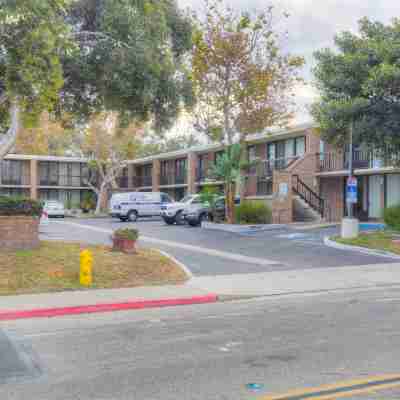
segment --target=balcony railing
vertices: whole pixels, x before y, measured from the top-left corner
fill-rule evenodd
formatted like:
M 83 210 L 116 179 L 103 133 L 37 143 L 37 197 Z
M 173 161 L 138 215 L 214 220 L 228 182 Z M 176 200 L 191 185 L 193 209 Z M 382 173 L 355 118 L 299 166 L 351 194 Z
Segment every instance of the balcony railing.
M 160 175 L 160 185 L 162 186 L 179 185 L 186 184 L 187 182 L 187 175 L 186 171 L 183 172 L 176 175 L 172 174 L 166 174 Z
M 87 187 L 88 178 L 82 177 L 76 177 L 67 176 L 63 177 L 45 178 L 43 177 L 39 179 L 38 180 L 38 186 L 53 187 L 58 187 L 56 186 L 65 187 Z M 96 185 L 93 179 L 89 180 L 91 181 L 92 185 Z
M 272 177 L 268 178 L 257 177 L 257 196 L 263 196 L 272 195 L 273 193 L 273 182 Z
M 0 182 L 2 185 L 19 186 L 29 186 L 30 184 L 30 176 L 26 175 L 22 176 L 14 177 L 5 177 L 3 176 Z
M 120 189 L 125 189 L 129 187 L 129 181 L 128 176 L 124 176 L 117 178 L 117 183 Z
M 255 165 L 256 166 L 251 168 L 255 170 L 255 174 L 259 177 L 272 177 L 274 170 L 284 170 L 290 166 L 294 162 L 299 158 L 297 157 L 289 157 L 285 158 L 278 158 L 269 160 L 265 160 L 261 161 Z
M 399 165 L 400 161 L 400 149 L 396 151 L 390 150 L 382 154 L 372 151 L 365 151 L 357 150 L 353 152 L 353 169 L 374 169 L 385 168 Z M 318 153 L 318 168 L 320 172 L 325 172 L 347 170 L 349 169 L 349 152 L 344 153 L 336 152 L 329 153 Z
M 151 175 L 147 176 L 137 176 L 133 177 L 133 186 L 136 187 L 151 187 L 152 185 L 152 177 Z
M 197 182 L 201 182 L 209 180 L 213 180 L 212 174 L 211 174 L 210 170 L 202 169 L 196 171 L 196 180 Z

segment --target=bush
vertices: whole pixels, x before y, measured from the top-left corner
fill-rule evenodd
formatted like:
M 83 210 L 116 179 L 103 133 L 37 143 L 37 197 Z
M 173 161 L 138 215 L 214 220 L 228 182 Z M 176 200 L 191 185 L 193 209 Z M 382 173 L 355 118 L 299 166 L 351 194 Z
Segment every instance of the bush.
M 29 216 L 40 217 L 42 213 L 43 207 L 41 203 L 37 201 L 29 199 L 4 196 L 0 196 L 0 216 Z
M 389 207 L 384 210 L 384 222 L 391 228 L 400 231 L 400 205 L 395 206 Z
M 235 211 L 236 217 L 236 221 L 241 224 L 267 224 L 271 223 L 272 218 L 272 214 L 270 209 L 264 202 L 258 201 L 244 201 L 236 207 Z
M 139 232 L 137 229 L 125 228 L 120 228 L 122 229 L 117 229 L 114 233 L 114 238 L 120 239 L 131 240 L 136 241 L 137 240 L 139 236 Z

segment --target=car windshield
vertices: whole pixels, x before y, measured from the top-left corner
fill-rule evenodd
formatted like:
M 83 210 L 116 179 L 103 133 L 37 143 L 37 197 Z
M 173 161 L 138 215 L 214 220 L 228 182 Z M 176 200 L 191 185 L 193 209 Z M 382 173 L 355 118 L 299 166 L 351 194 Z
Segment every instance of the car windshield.
M 186 196 L 179 202 L 186 203 L 192 200 L 195 196 L 191 195 L 187 195 L 189 196 Z

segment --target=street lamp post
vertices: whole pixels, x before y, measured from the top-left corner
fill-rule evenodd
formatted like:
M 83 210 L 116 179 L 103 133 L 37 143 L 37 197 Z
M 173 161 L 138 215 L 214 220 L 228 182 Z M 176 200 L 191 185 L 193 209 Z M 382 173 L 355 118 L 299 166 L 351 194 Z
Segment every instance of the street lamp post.
M 349 133 L 349 180 L 352 179 L 353 175 L 353 120 L 350 124 Z M 354 215 L 353 210 L 353 203 L 349 201 L 346 199 L 348 214 L 348 218 L 353 218 Z
M 346 187 L 346 196 L 347 214 L 347 218 L 343 218 L 342 222 L 342 226 L 341 233 L 342 238 L 356 238 L 359 233 L 359 224 L 358 220 L 354 216 L 354 210 L 353 206 L 357 201 L 357 181 L 354 176 L 353 163 L 353 121 L 351 121 L 349 129 L 349 172 Z

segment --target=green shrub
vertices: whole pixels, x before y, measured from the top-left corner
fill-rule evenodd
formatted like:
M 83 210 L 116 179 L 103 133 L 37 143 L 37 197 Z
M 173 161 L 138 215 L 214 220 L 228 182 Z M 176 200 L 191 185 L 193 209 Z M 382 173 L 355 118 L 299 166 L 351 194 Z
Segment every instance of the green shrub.
M 81 209 L 87 211 L 95 210 L 96 206 L 96 197 L 94 193 L 90 192 L 85 192 L 81 203 L 80 206 Z
M 241 224 L 267 224 L 271 223 L 272 218 L 272 214 L 270 209 L 264 202 L 258 201 L 244 201 L 236 207 L 235 211 L 236 217 L 236 221 Z
M 139 232 L 137 229 L 127 228 L 120 228 L 122 229 L 117 229 L 114 233 L 114 237 L 118 239 L 123 239 L 136 241 L 137 240 L 139 236 Z
M 29 199 L 4 196 L 0 196 L 0 216 L 35 216 L 40 217 L 42 213 L 43 207 L 41 203 L 37 201 Z
M 400 231 L 400 205 L 395 206 L 389 207 L 384 210 L 384 222 L 391 228 Z

